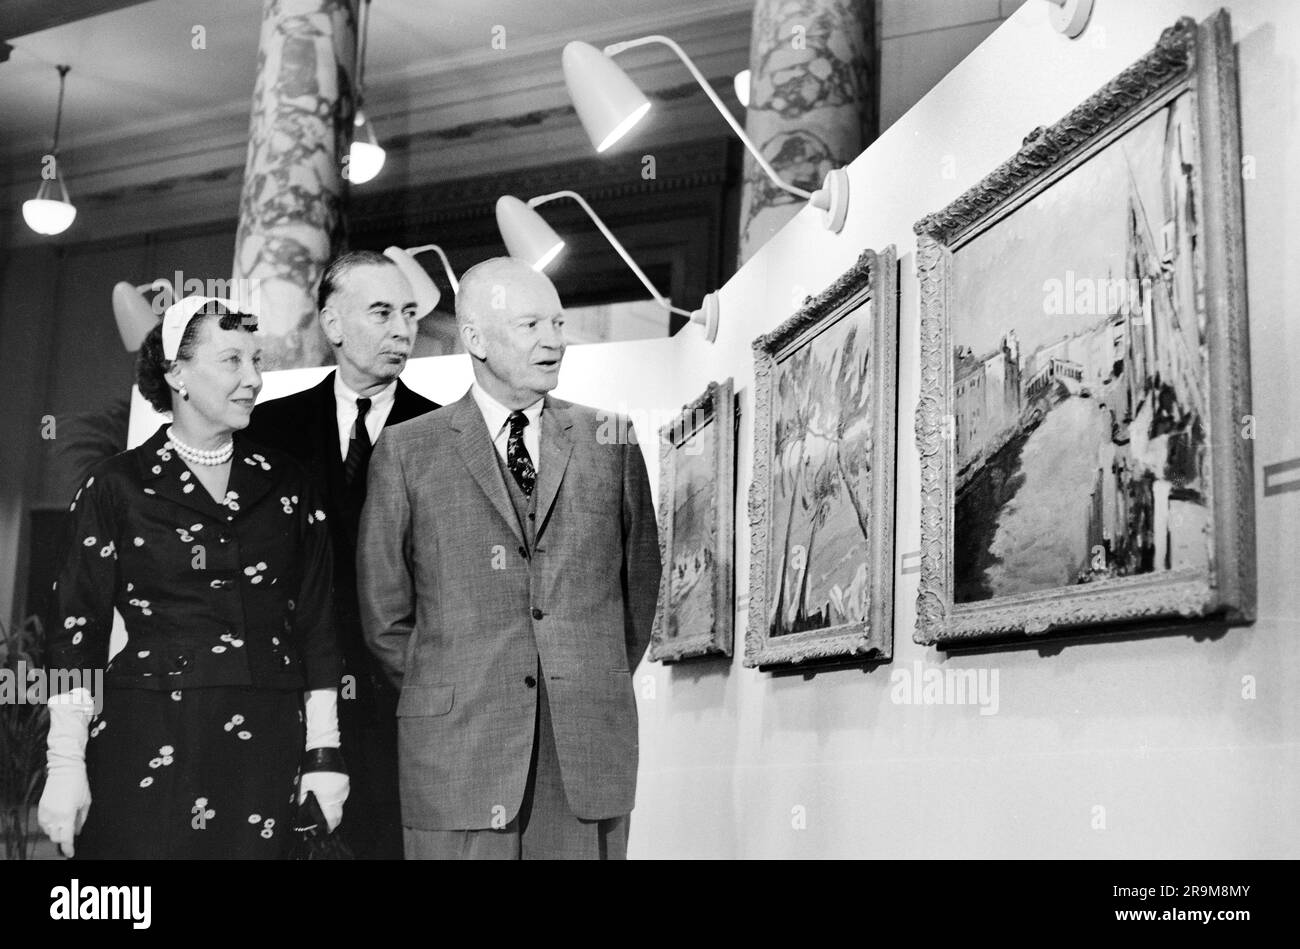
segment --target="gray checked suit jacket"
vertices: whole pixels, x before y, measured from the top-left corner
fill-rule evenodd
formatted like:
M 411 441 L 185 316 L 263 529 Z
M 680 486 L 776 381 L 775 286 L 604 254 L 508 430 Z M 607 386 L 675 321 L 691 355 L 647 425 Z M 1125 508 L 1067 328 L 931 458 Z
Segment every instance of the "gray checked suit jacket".
M 398 709 L 401 799 L 404 825 L 431 830 L 499 828 L 520 810 L 530 762 L 538 694 L 536 676 L 540 656 L 563 781 L 570 807 L 582 819 L 602 819 L 629 813 L 634 805 L 638 753 L 637 715 L 631 678 L 649 643 L 661 576 L 657 527 L 641 448 L 607 436 L 631 430 L 586 407 L 546 397 L 542 414 L 533 545 L 526 543 L 481 413 L 469 392 L 458 402 L 386 430 L 372 457 L 358 544 L 358 592 L 366 641 L 401 691 Z

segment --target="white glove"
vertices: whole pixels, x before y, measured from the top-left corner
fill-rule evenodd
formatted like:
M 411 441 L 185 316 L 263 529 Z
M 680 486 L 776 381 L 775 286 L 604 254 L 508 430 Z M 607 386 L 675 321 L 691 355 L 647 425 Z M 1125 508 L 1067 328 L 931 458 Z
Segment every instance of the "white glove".
M 332 832 L 342 820 L 344 804 L 349 794 L 350 784 L 348 775 L 339 772 L 323 771 L 303 773 L 300 778 L 299 799 L 300 804 L 304 800 L 308 792 L 314 792 L 329 829 Z
M 74 838 L 82 829 L 91 804 L 91 795 L 85 765 L 85 750 L 88 739 L 89 723 L 93 715 L 93 700 L 86 688 L 77 688 L 50 698 L 48 704 L 50 722 L 47 741 L 47 779 L 38 807 L 38 825 L 68 858 L 75 854 Z
M 339 748 L 341 742 L 338 723 L 337 704 L 337 689 L 321 689 L 308 692 L 305 703 L 306 719 L 306 735 L 305 750 L 310 751 L 317 748 Z M 334 830 L 342 820 L 343 806 L 351 789 L 348 774 L 334 771 L 312 771 L 301 774 L 298 800 L 300 805 L 309 792 L 314 792 L 330 831 Z

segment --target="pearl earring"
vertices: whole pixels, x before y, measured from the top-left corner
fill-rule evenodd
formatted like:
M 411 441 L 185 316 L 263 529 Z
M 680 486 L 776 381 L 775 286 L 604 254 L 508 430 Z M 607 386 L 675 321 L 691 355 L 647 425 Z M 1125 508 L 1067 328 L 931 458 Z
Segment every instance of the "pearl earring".
M 186 386 L 182 385 L 179 391 L 181 397 L 184 401 L 188 401 L 190 397 Z

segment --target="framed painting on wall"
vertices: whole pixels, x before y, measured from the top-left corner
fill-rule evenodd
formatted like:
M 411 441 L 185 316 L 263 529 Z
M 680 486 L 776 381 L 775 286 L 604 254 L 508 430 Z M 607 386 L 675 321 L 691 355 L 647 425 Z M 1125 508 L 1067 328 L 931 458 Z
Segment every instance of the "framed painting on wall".
M 719 383 L 713 382 L 695 401 L 684 407 L 677 419 L 660 431 L 660 542 L 665 571 L 648 654 L 650 659 L 667 662 L 708 655 L 733 655 L 734 596 L 735 402 L 732 378 Z
M 852 269 L 773 332 L 754 341 L 755 379 L 754 469 L 749 512 L 751 532 L 750 594 L 744 664 L 754 666 L 851 659 L 888 659 L 892 656 L 894 484 L 898 304 L 896 254 L 892 245 L 881 252 L 865 250 Z
M 1061 630 L 1115 631 L 1214 615 L 1236 623 L 1254 619 L 1253 449 L 1241 431 L 1251 413 L 1236 77 L 1229 16 L 1223 10 L 1200 24 L 1186 17 L 1164 32 L 1155 48 L 1055 125 L 1032 132 L 1014 157 L 942 211 L 917 222 L 921 309 L 921 392 L 915 420 L 922 481 L 922 550 L 916 642 L 949 647 L 1023 638 Z

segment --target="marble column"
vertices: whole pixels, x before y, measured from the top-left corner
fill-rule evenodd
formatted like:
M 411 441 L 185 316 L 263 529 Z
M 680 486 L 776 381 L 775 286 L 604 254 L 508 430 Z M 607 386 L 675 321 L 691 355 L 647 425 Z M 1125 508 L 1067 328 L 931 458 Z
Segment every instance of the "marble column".
M 751 43 L 751 90 L 745 131 L 784 180 L 810 192 L 818 189 L 827 171 L 850 163 L 878 133 L 878 59 L 875 0 L 756 0 Z M 803 207 L 805 202 L 775 186 L 747 153 L 740 225 L 740 263 L 746 260 Z
M 349 0 L 265 0 L 233 268 L 234 289 L 255 294 L 262 315 L 267 369 L 322 365 L 332 360 L 330 349 L 316 321 L 313 291 L 326 261 L 343 246 L 346 187 L 341 170 L 350 145 L 354 109 L 352 76 L 357 38 L 357 13 Z

